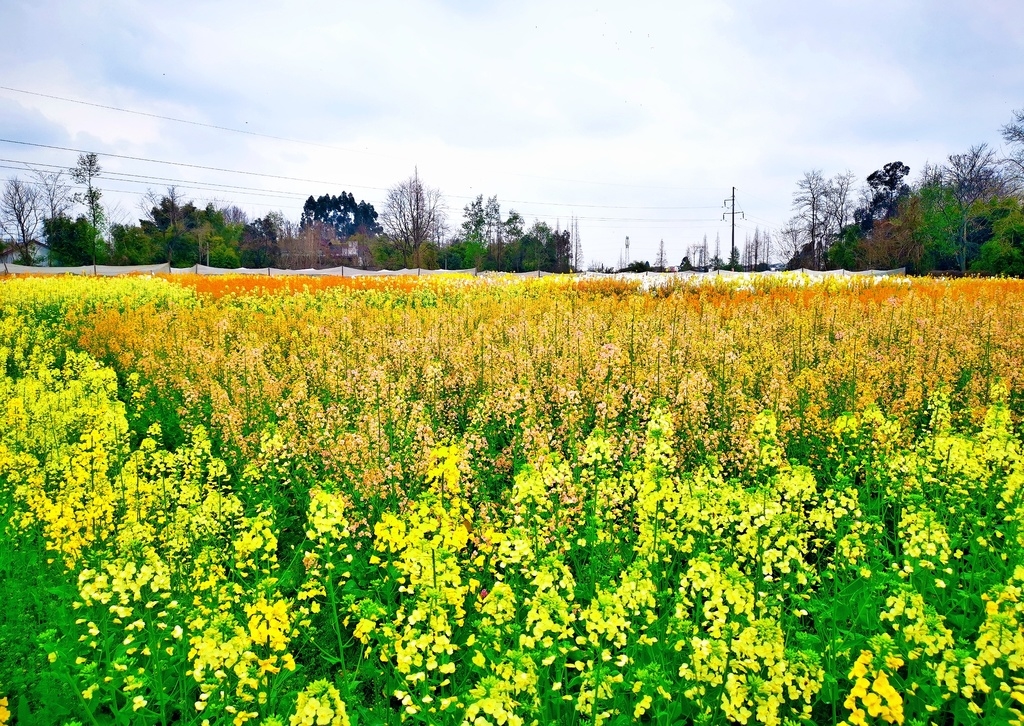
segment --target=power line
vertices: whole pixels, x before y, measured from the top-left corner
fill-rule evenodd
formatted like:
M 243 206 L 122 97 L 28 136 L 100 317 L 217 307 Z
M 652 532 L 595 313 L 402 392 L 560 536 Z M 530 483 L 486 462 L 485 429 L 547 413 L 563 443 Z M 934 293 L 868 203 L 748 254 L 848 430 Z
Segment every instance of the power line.
M 574 208 L 628 209 L 645 210 L 693 210 L 718 209 L 719 205 L 685 206 L 643 206 L 621 205 L 587 204 L 579 204 L 556 202 L 539 202 L 509 199 L 510 200 L 498 200 L 508 204 L 525 204 Z M 479 197 L 470 197 L 459 195 L 445 195 L 453 198 L 466 199 L 476 199 Z
M 45 144 L 0 138 L 0 142 L 33 147 L 73 152 L 83 154 L 95 154 L 99 156 L 152 163 L 228 173 L 306 183 L 374 190 L 379 191 L 388 191 L 383 188 L 346 184 L 334 181 L 327 181 L 293 177 L 217 167 L 155 159 L 143 157 L 105 152 L 99 152 L 54 145 Z
M 106 187 L 102 190 L 116 193 L 133 196 L 144 199 L 148 196 L 146 192 L 135 190 Z M 227 200 L 221 198 L 197 195 L 191 202 L 216 203 L 225 203 Z M 259 207 L 272 210 L 277 208 L 276 205 L 265 202 L 254 201 L 247 201 L 246 204 L 251 207 Z M 46 186 L 41 182 L 26 180 L 22 180 L 22 184 L 40 187 Z M 86 185 L 73 183 L 68 185 L 68 189 L 87 189 Z M 0 168 L 13 168 L 15 167 L 0 166 Z
M 383 155 L 372 152 L 295 139 L 257 132 L 167 116 L 153 113 L 124 108 L 60 96 L 4 86 L 0 86 L 0 89 L 23 94 L 125 113 L 222 131 L 263 138 L 352 153 L 358 153 L 379 156 Z
M 294 177 L 157 159 L 146 157 L 106 152 L 94 152 L 77 148 L 0 138 L 0 142 L 23 146 L 79 153 L 94 153 L 100 156 L 179 167 L 243 175 L 247 176 L 322 185 L 347 187 L 366 190 L 385 191 L 381 188 L 328 181 Z M 170 182 L 181 185 L 186 189 L 213 191 L 223 191 L 244 196 L 279 197 L 286 199 L 299 199 L 308 195 L 278 190 L 263 190 L 255 188 L 206 182 L 186 181 L 125 172 L 111 172 L 106 176 L 111 180 L 137 184 L 144 183 L 135 179 Z M 663 225 L 659 227 L 646 226 L 645 229 L 670 229 L 672 225 L 719 221 L 715 219 L 689 218 L 610 217 L 579 217 L 586 222 L 621 224 L 625 222 Z M 550 202 L 533 202 L 526 200 L 509 200 L 509 203 L 543 206 L 556 206 L 572 209 L 576 207 L 609 209 L 667 210 L 708 209 L 716 207 L 695 205 L 690 207 L 684 205 L 659 207 L 653 206 L 599 205 L 569 204 Z M 473 199 L 477 198 L 458 195 L 448 195 L 452 198 Z M 115 192 L 137 194 L 128 190 L 110 189 Z M 61 168 L 56 165 L 39 163 L 39 165 L 54 168 Z
M 253 188 L 195 182 L 117 172 L 105 173 L 102 178 L 112 181 L 134 184 L 144 184 L 148 181 L 173 181 L 173 185 L 183 190 L 218 191 L 225 191 L 244 196 L 276 197 L 297 200 L 310 195 L 271 190 L 262 190 Z M 637 223 L 691 223 L 717 221 L 717 218 L 678 218 L 632 217 L 584 216 L 575 215 L 574 218 L 597 223 L 605 222 L 620 223 L 624 222 Z M 107 187 L 109 191 L 145 195 L 145 193 Z M 20 170 L 21 168 L 0 164 L 0 169 Z M 57 165 L 37 163 L 33 165 L 61 168 Z M 17 160 L 0 159 L 0 162 L 11 162 L 18 163 Z M 136 177 L 127 179 L 121 178 L 123 176 Z
M 333 181 L 318 180 L 217 167 L 106 152 L 99 152 L 55 145 L 0 138 L 0 142 L 31 147 L 65 151 L 82 154 L 94 153 L 99 156 L 188 168 L 289 181 L 366 190 L 387 191 L 383 188 L 361 185 L 354 185 Z M 508 203 L 563 207 L 568 209 L 581 208 L 659 210 L 692 210 L 718 208 L 713 206 L 645 206 L 574 204 L 554 202 L 539 202 L 524 200 L 507 200 Z M 476 199 L 477 197 L 458 195 L 446 195 L 454 199 Z M 187 182 L 227 187 L 230 185 L 217 185 L 212 182 Z M 128 172 L 111 172 L 128 175 Z M 136 175 L 145 178 L 161 178 Z
M 211 188 L 200 184 L 185 183 L 172 185 L 182 190 L 188 191 L 226 192 L 235 197 L 240 196 L 246 198 L 246 203 L 251 203 L 248 198 L 255 197 L 262 197 L 287 201 L 297 201 L 306 195 L 272 192 L 264 192 L 259 190 L 239 191 L 232 189 Z M 148 197 L 150 192 L 111 187 L 104 184 L 104 191 L 135 195 L 142 197 Z M 145 184 L 146 182 L 133 179 L 122 179 L 116 173 L 102 175 L 104 180 L 134 184 Z M 23 167 L 16 167 L 0 163 L 0 169 L 23 170 Z M 25 184 L 39 185 L 39 182 L 23 180 Z M 79 185 L 69 184 L 73 188 L 80 188 Z M 265 203 L 263 206 L 272 206 Z M 217 201 L 227 201 L 221 199 Z
M 502 172 L 500 170 L 496 173 L 519 177 L 539 179 L 569 183 L 588 184 L 602 186 L 643 189 L 652 189 L 678 191 L 698 191 L 717 190 L 721 187 L 694 186 L 686 187 L 658 185 L 629 184 L 617 182 L 606 182 L 591 180 L 570 179 L 528 174 L 524 174 L 512 172 Z
M 39 92 L 0 85 L 0 90 L 167 121 L 220 131 L 338 151 L 397 159 L 396 157 L 365 150 L 343 147 L 197 121 Z M 110 172 L 106 178 L 133 183 L 142 183 L 128 179 L 120 179 L 116 177 L 134 177 L 183 185 L 185 189 L 229 192 L 246 196 L 277 197 L 284 199 L 296 199 L 307 195 L 279 190 L 261 190 L 243 186 L 135 175 L 124 172 Z M 378 191 L 386 191 L 378 187 L 355 185 L 185 163 L 110 153 L 104 153 L 107 157 L 274 179 Z M 569 179 L 496 170 L 491 170 L 510 176 L 613 187 L 671 190 L 709 190 L 717 187 L 689 187 L 602 182 L 589 179 Z M 710 209 L 716 207 L 704 206 L 644 206 L 581 204 L 568 204 L 557 202 L 536 202 L 525 200 L 506 200 L 510 204 L 522 204 L 547 207 L 614 209 L 659 210 Z M 713 220 L 580 217 L 591 222 L 613 221 L 654 222 L 671 222 L 686 223 Z M 83 153 L 99 153 L 57 146 L 3 139 L 2 142 Z M 734 205 L 732 210 L 733 246 L 735 250 L 735 216 L 737 212 Z M 446 195 L 453 199 L 473 199 L 476 197 L 461 195 Z M 775 222 L 754 216 L 769 225 Z M 135 193 L 125 190 L 111 190 L 126 193 Z
M 55 100 L 179 123 L 222 131 L 351 153 L 356 153 L 398 160 L 395 156 L 368 151 L 279 136 L 248 130 L 195 121 L 76 99 L 50 94 L 4 86 L 0 86 L 1 90 Z M 719 187 L 687 187 L 656 185 L 628 184 L 617 182 L 605 182 L 590 180 L 567 179 L 540 175 L 497 171 L 497 173 L 509 176 L 594 185 L 630 188 L 672 190 L 711 190 Z
M 643 217 L 593 217 L 579 216 L 575 218 L 601 222 L 653 222 L 657 223 L 690 222 L 707 222 L 720 221 L 719 218 L 665 218 Z
M 270 190 L 263 190 L 247 187 L 239 187 L 201 182 L 194 182 L 118 172 L 103 174 L 103 178 L 110 181 L 134 184 L 143 184 L 147 181 L 171 181 L 184 190 L 213 191 L 225 191 L 245 197 L 276 197 L 295 200 L 300 199 L 309 195 Z M 717 218 L 673 218 L 637 217 L 576 216 L 575 218 L 612 229 L 621 227 L 609 227 L 600 223 L 630 223 L 630 228 L 642 224 L 644 229 L 671 229 L 673 225 L 718 221 Z M 42 166 L 57 169 L 63 169 L 58 165 L 36 162 L 18 162 L 18 160 L 0 159 L 0 162 L 21 163 L 31 166 Z M 137 195 L 145 198 L 146 193 L 137 191 L 106 186 L 107 191 Z M 20 170 L 22 168 L 0 164 L 0 169 Z M 135 177 L 127 179 L 119 178 L 123 176 Z M 655 227 L 647 226 L 650 224 L 660 225 Z M 24 182 L 32 185 L 36 182 Z
M 170 186 L 180 186 L 184 188 L 203 189 L 209 191 L 232 191 L 251 192 L 263 196 L 277 196 L 291 198 L 300 198 L 310 196 L 302 193 L 279 190 L 265 189 L 190 180 L 177 179 L 136 174 L 118 171 L 104 173 L 101 178 L 139 184 L 150 182 L 170 182 Z M 48 167 L 52 169 L 67 170 L 63 166 L 38 162 L 26 162 L 18 160 L 0 158 L 0 163 L 19 163 L 33 167 Z M 0 166 L 0 168 L 19 170 L 19 167 L 7 166 Z M 137 178 L 146 181 L 136 181 Z
M 146 198 L 150 194 L 146 191 L 142 191 L 108 186 L 104 185 L 102 191 L 137 196 L 141 198 Z M 45 187 L 44 183 L 36 181 L 22 180 L 21 183 L 33 186 Z M 68 189 L 86 189 L 87 185 L 72 183 L 68 185 Z M 212 198 L 198 196 L 195 198 L 211 201 L 226 201 Z M 201 191 L 218 191 L 216 190 L 207 190 L 195 187 L 182 187 L 182 189 L 198 189 Z M 0 169 L 11 169 L 15 167 L 0 165 Z M 114 181 L 128 181 L 126 180 L 111 179 L 108 177 L 102 177 Z M 255 203 L 270 207 L 274 205 L 263 203 Z M 250 196 L 244 194 L 241 196 Z
M 747 215 L 746 218 L 751 220 L 763 222 L 765 224 L 771 227 L 775 227 L 780 226 L 775 222 L 765 218 L 754 215 Z

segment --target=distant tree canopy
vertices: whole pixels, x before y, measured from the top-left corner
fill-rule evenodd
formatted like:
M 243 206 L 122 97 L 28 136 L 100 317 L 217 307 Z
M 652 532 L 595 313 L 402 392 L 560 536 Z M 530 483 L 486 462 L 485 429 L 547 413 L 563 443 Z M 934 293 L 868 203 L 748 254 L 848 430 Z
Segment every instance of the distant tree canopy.
M 280 242 L 286 233 L 286 223 L 283 216 L 280 212 L 271 212 L 261 218 L 257 218 L 245 225 L 240 245 L 240 254 L 242 266 L 255 268 L 277 266 L 280 250 Z
M 174 266 L 189 266 L 200 263 L 224 267 L 238 267 L 240 263 L 240 244 L 244 229 L 243 223 L 227 221 L 225 210 L 217 209 L 212 203 L 201 209 L 191 201 L 184 200 L 172 186 L 160 197 L 150 194 L 149 199 L 151 205 L 145 219 L 141 219 L 138 226 L 116 225 L 110 229 L 112 260 L 117 264 L 149 264 L 168 261 Z
M 48 241 L 51 264 L 61 266 L 78 266 L 96 263 L 105 264 L 108 260 L 107 248 L 96 229 L 84 215 L 80 215 L 74 221 L 64 216 L 44 220 L 44 233 Z
M 885 164 L 882 169 L 871 173 L 866 180 L 869 188 L 866 194 L 866 204 L 857 208 L 854 212 L 854 219 L 865 232 L 870 232 L 876 221 L 887 220 L 897 215 L 899 204 L 911 194 L 911 187 L 903 181 L 911 169 L 899 160 Z
M 373 204 L 356 200 L 352 194 L 308 196 L 298 225 L 291 222 L 278 210 L 252 219 L 236 205 L 219 207 L 211 203 L 202 208 L 171 185 L 163 194 L 148 192 L 143 199 L 144 216 L 136 223 L 110 222 L 95 181 L 102 177 L 96 154 L 82 154 L 69 176 L 86 190 L 73 196 L 64 180 L 65 172 L 35 173 L 36 180 L 26 183 L 13 176 L 0 189 L 0 253 L 12 252 L 23 264 L 82 265 L 94 262 L 118 265 L 169 263 L 175 267 L 188 267 L 200 263 L 222 268 L 255 267 L 305 268 L 344 265 L 362 267 L 374 264 L 375 249 L 387 245 Z M 72 215 L 76 204 L 80 214 Z
M 1008 152 L 1003 158 L 985 144 L 976 145 L 962 153 L 949 155 L 941 165 L 926 165 L 913 183 L 907 182 L 911 169 L 900 161 L 888 162 L 868 176 L 856 202 L 850 189 L 848 172 L 826 180 L 818 171 L 808 172 L 800 181 L 794 197 L 795 215 L 780 233 L 790 267 L 863 269 L 904 267 L 919 273 L 937 270 L 1024 275 L 1024 214 L 1021 196 L 1024 186 L 1024 112 L 1015 110 L 1013 121 L 1002 129 Z
M 482 270 L 517 272 L 541 271 L 568 272 L 572 266 L 575 239 L 569 229 L 553 228 L 545 222 L 537 221 L 527 228 L 523 216 L 511 209 L 503 220 L 500 204 L 496 196 L 486 199 L 480 195 L 463 208 L 463 221 L 458 231 L 439 253 L 441 265 L 452 269 L 475 267 Z
M 645 272 L 649 272 L 653 269 L 649 261 L 643 260 L 644 261 L 639 260 L 628 263 L 630 264 L 626 266 L 620 271 L 627 272 L 640 273 Z M 687 261 L 685 257 L 683 262 Z M 690 268 L 692 270 L 692 264 Z
M 333 229 L 338 240 L 343 240 L 358 233 L 373 237 L 384 231 L 378 221 L 378 214 L 372 204 L 364 201 L 356 202 L 353 195 L 343 191 L 340 195 L 334 196 L 327 194 L 315 198 L 311 195 L 304 204 L 299 226 L 304 229 L 316 222 L 320 222 Z
M 244 211 L 233 205 L 220 208 L 211 203 L 201 208 L 171 186 L 162 194 L 149 193 L 145 198 L 145 216 L 135 224 L 107 224 L 104 210 L 98 207 L 98 190 L 74 200 L 86 210 L 76 218 L 70 217 L 66 190 L 58 175 L 40 180 L 45 189 L 30 200 L 39 204 L 28 212 L 40 219 L 41 241 L 46 243 L 44 259 L 29 259 L 29 254 L 20 254 L 21 261 L 65 266 L 98 263 L 121 265 L 143 265 L 168 262 L 175 267 L 187 267 L 200 263 L 222 268 L 269 267 L 302 268 L 339 265 L 364 266 L 373 262 L 372 246 L 381 229 L 373 206 L 365 202 L 356 203 L 350 193 L 333 197 L 309 198 L 303 225 L 297 227 L 276 210 L 250 220 Z M 98 176 L 98 165 L 87 160 L 79 165 L 94 177 Z M 18 180 L 8 180 L 8 187 L 19 190 Z M 339 242 L 338 229 L 347 236 Z M 29 248 L 27 243 L 13 249 Z

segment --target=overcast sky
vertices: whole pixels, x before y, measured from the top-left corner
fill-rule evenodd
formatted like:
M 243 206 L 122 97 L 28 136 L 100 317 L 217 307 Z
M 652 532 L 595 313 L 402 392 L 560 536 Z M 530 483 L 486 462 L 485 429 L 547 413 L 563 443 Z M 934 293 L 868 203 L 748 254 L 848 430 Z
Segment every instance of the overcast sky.
M 981 141 L 999 147 L 1001 128 L 1024 103 L 1024 1 L 862 0 L 852 1 L 716 0 L 636 3 L 437 0 L 401 2 L 68 2 L 0 0 L 0 138 L 98 152 L 107 177 L 99 186 L 127 219 L 137 218 L 140 195 L 174 184 L 189 198 L 234 203 L 256 216 L 276 208 L 297 220 L 305 196 L 348 191 L 379 206 L 386 189 L 418 169 L 422 180 L 444 192 L 453 226 L 461 223 L 463 206 L 478 194 L 498 196 L 503 208 L 564 226 L 578 216 L 586 262 L 616 263 L 629 234 L 632 259 L 654 259 L 661 238 L 674 264 L 707 233 L 713 251 L 716 233 L 728 255 L 729 226 L 721 220 L 722 201 L 737 187 L 738 242 L 757 225 L 774 229 L 787 221 L 796 182 L 806 170 L 821 169 L 827 177 L 849 169 L 860 180 L 890 160 L 903 160 L 915 176 L 925 161 L 938 162 Z M 74 165 L 77 152 L 0 142 L 0 165 Z M 26 91 L 193 122 L 184 123 L 33 95 Z

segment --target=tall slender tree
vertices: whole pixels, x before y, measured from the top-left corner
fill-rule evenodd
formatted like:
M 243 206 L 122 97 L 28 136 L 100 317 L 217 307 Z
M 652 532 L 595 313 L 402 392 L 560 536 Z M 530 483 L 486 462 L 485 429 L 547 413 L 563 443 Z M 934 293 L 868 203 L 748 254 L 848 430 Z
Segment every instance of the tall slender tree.
M 103 212 L 100 202 L 102 193 L 94 184 L 94 180 L 99 177 L 102 171 L 95 153 L 79 154 L 77 165 L 71 171 L 72 178 L 76 183 L 85 185 L 85 191 L 76 194 L 73 200 L 86 206 L 89 214 L 88 218 L 93 230 L 91 249 L 92 262 L 95 267 L 97 259 L 97 246 L 101 229 L 103 225 Z
M 102 170 L 98 162 L 98 156 L 94 153 L 80 154 L 77 164 L 71 171 L 72 178 L 78 184 L 83 184 L 87 187 L 83 192 L 77 193 L 74 197 L 75 202 L 86 205 L 89 215 L 89 220 L 95 229 L 99 230 L 102 224 L 103 211 L 100 202 L 102 192 L 94 186 L 94 181 L 101 175 Z

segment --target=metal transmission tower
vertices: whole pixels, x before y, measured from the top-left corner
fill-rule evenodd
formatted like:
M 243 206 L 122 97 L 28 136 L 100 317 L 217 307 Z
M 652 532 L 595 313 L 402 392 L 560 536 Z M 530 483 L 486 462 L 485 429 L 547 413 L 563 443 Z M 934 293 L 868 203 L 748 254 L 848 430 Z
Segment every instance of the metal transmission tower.
M 625 236 L 625 267 L 629 267 L 630 262 L 629 256 L 630 244 L 629 236 Z
M 723 206 L 729 208 L 731 203 L 731 210 L 723 213 L 722 219 L 724 222 L 726 215 L 731 216 L 731 243 L 730 264 L 732 264 L 733 260 L 738 258 L 736 253 L 735 238 L 735 217 L 737 213 L 735 209 L 735 188 L 733 185 L 731 197 L 724 199 Z M 744 213 L 740 211 L 741 218 L 745 219 Z

